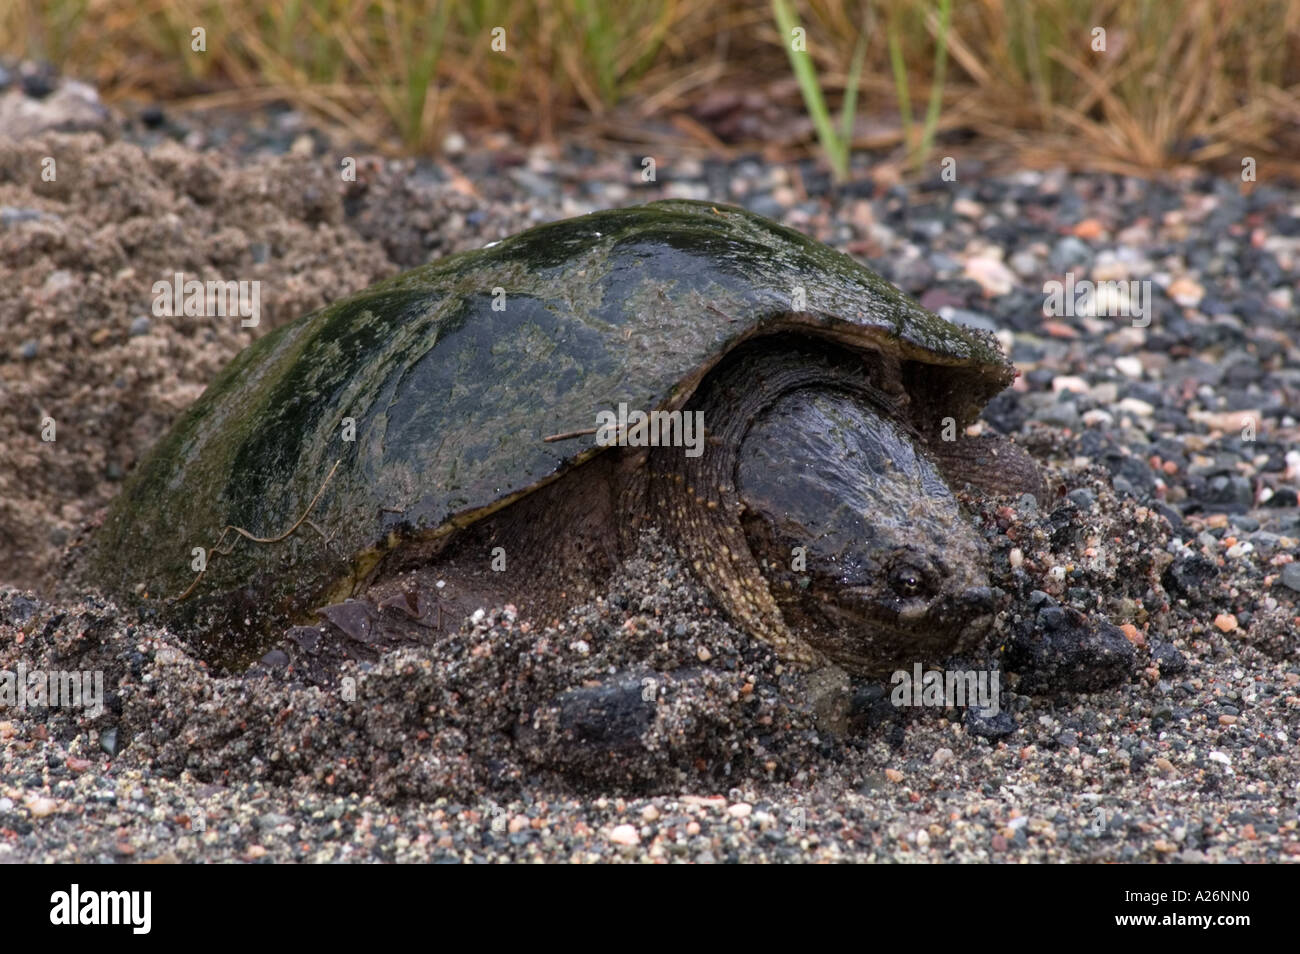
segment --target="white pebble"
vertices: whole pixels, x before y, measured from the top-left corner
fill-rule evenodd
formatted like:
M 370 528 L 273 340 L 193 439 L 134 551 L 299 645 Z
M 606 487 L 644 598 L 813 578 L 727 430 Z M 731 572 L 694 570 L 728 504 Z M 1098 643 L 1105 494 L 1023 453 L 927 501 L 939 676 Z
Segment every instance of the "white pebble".
M 1140 417 L 1148 417 L 1153 415 L 1154 411 L 1154 406 L 1148 402 L 1135 398 L 1129 397 L 1121 400 L 1117 406 L 1121 411 L 1125 411 Z
M 639 844 L 640 836 L 637 830 L 633 825 L 627 824 L 623 824 L 615 827 L 609 831 L 608 836 L 609 840 L 617 844 L 631 846 Z
M 1089 393 L 1092 398 L 1100 404 L 1105 405 L 1109 405 L 1115 403 L 1118 399 L 1118 387 L 1117 383 L 1110 381 L 1099 383 L 1090 388 Z
M 41 796 L 34 796 L 27 799 L 24 804 L 30 813 L 34 818 L 43 818 L 53 813 L 57 810 L 58 805 L 55 800 Z
M 1115 367 L 1122 374 L 1131 379 L 1138 379 L 1142 377 L 1143 367 L 1141 360 L 1134 356 L 1122 356 L 1116 358 L 1114 362 Z
M 1089 385 L 1082 377 L 1067 375 L 1059 375 L 1052 379 L 1052 389 L 1054 393 L 1059 393 L 1063 391 L 1069 391 L 1077 393 L 1087 393 L 1089 390 Z
M 1101 409 L 1091 409 L 1083 414 L 1081 419 L 1085 426 L 1092 427 L 1109 427 L 1113 425 L 1114 419 L 1110 413 Z
M 965 276 L 977 282 L 988 296 L 998 296 L 1007 294 L 1015 287 L 1016 277 L 1004 263 L 994 258 L 985 256 L 977 256 L 966 260 L 964 272 Z

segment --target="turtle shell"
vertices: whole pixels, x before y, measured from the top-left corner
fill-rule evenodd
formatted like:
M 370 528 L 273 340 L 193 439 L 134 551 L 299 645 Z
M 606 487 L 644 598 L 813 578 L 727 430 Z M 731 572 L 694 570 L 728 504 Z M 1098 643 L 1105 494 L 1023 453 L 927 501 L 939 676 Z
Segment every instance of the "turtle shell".
M 260 337 L 230 363 L 133 472 L 90 547 L 91 581 L 118 598 L 163 600 L 196 625 L 256 626 L 342 598 L 364 579 L 384 552 L 405 540 L 445 535 L 499 509 L 603 451 L 592 434 L 547 443 L 546 436 L 593 429 L 598 411 L 626 406 L 647 411 L 680 407 L 714 363 L 740 343 L 765 334 L 799 332 L 898 357 L 914 414 L 945 415 L 964 426 L 1013 376 L 993 338 L 962 329 L 925 310 L 852 258 L 738 207 L 672 199 L 557 222 L 395 276 Z M 198 547 L 206 549 L 206 569 L 196 573 Z

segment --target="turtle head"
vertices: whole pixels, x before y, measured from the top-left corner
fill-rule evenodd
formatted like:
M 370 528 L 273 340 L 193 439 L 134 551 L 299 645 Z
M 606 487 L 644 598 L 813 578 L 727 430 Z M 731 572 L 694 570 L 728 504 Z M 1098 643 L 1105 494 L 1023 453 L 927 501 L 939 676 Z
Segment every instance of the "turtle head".
M 995 614 L 995 595 L 983 568 L 987 554 L 972 530 L 941 505 L 931 508 L 932 527 L 947 526 L 948 531 L 940 541 L 914 523 L 915 537 L 906 541 L 865 541 L 851 551 L 831 553 L 816 545 L 809 551 L 820 564 L 797 585 L 799 608 L 795 614 L 806 621 L 810 640 L 844 668 L 861 675 L 883 675 L 897 669 L 910 669 L 913 663 L 934 664 L 948 656 L 972 647 L 989 631 Z
M 805 389 L 782 396 L 752 423 L 737 456 L 737 489 L 743 503 L 746 538 L 789 625 L 800 631 L 812 645 L 852 674 L 879 677 L 917 663 L 935 663 L 974 646 L 993 624 L 995 600 L 987 574 L 987 548 L 932 461 L 905 428 L 856 395 L 830 389 Z

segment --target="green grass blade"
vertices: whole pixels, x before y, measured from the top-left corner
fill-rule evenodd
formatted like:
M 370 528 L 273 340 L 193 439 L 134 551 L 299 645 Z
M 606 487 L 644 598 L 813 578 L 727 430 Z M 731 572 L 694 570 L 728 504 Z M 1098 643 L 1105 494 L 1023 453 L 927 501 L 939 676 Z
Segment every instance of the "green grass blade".
M 840 137 L 847 156 L 852 141 L 857 99 L 859 90 L 860 77 L 866 51 L 866 37 L 864 32 L 859 37 L 850 66 L 842 107 Z
M 940 24 L 936 42 L 935 64 L 930 96 L 926 114 L 921 147 L 918 154 L 918 165 L 928 157 L 932 144 L 939 117 L 946 67 L 948 34 L 950 26 L 951 0 L 940 0 Z
M 910 150 L 913 137 L 913 115 L 906 66 L 903 56 L 899 32 L 896 24 L 891 16 L 887 29 L 890 60 L 902 123 L 905 149 Z
M 791 34 L 798 24 L 786 0 L 772 0 L 773 12 L 802 95 L 820 142 L 836 178 L 842 181 L 847 175 L 847 151 L 835 130 L 812 64 L 810 53 L 796 51 L 790 46 Z

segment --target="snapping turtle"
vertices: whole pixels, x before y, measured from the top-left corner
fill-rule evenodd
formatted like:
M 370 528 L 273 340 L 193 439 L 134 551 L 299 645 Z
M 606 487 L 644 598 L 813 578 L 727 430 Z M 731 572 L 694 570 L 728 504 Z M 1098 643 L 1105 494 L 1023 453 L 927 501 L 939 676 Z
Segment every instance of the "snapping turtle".
M 956 327 L 917 306 L 869 269 L 797 232 L 737 208 L 675 200 L 559 221 L 397 276 L 267 334 L 236 357 L 137 468 L 91 543 L 93 581 L 118 598 L 160 600 L 175 623 L 194 631 L 209 657 L 226 663 L 256 659 L 286 623 L 355 595 L 426 618 L 434 597 L 449 619 L 475 607 L 512 601 L 539 617 L 590 594 L 651 525 L 665 533 L 731 618 L 793 662 L 875 676 L 967 648 L 990 627 L 993 605 L 981 540 L 952 492 L 967 482 L 985 491 L 1042 490 L 1030 458 L 1002 438 L 962 436 L 985 402 L 1011 382 L 1014 372 L 991 337 Z M 362 637 L 376 614 L 365 608 L 356 624 Z

